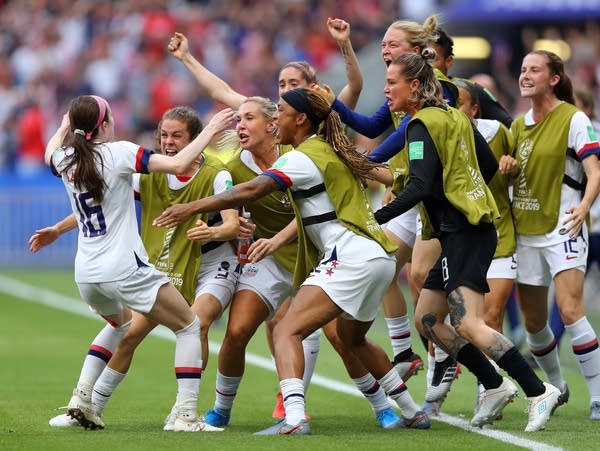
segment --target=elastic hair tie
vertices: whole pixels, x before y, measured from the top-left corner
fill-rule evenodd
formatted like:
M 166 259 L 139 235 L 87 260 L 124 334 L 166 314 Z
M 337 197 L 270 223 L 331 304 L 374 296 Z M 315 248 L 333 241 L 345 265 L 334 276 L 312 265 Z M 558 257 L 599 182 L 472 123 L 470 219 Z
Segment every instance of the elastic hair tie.
M 74 133 L 85 137 L 86 136 L 85 132 L 81 129 L 76 129 L 75 128 Z

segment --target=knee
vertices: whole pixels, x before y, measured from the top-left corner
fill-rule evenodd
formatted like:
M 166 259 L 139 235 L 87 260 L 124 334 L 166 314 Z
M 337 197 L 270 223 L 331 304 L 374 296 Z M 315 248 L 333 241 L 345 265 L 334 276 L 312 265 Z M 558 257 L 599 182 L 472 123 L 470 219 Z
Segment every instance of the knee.
M 119 351 L 124 352 L 131 354 L 134 352 L 137 347 L 145 337 L 139 334 L 135 334 L 126 333 L 121 340 L 118 345 Z
M 577 321 L 584 316 L 585 312 L 583 307 L 583 303 L 570 302 L 560 307 L 560 314 L 565 324 L 572 324 Z
M 504 317 L 504 310 L 496 306 L 492 305 L 486 305 L 485 318 L 485 323 L 490 327 L 498 331 L 502 330 L 503 321 Z
M 458 320 L 451 314 L 450 320 L 452 327 L 455 329 L 456 333 L 468 341 L 472 343 L 476 335 L 476 331 L 482 327 L 486 327 L 484 321 L 472 320 L 468 320 L 464 318 Z
M 248 329 L 244 327 L 228 327 L 226 334 L 224 338 L 223 344 L 229 347 L 234 347 L 245 348 L 252 335 Z
M 434 327 L 438 322 L 438 320 L 435 314 L 431 312 L 415 312 L 415 325 L 417 330 L 420 335 L 432 341 L 433 339 L 433 335 L 432 331 Z

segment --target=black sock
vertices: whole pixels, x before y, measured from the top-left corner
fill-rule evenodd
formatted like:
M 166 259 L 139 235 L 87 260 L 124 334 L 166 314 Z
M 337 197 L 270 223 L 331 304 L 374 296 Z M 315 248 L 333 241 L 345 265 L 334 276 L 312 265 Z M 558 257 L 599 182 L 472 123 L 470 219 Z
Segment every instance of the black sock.
M 524 391 L 527 397 L 538 396 L 545 392 L 545 387 L 541 381 L 520 353 L 516 347 L 511 347 L 496 363 L 509 374 L 508 375 L 516 381 Z
M 467 343 L 457 352 L 457 361 L 465 366 L 471 373 L 475 375 L 480 383 L 487 389 L 491 389 L 498 388 L 502 383 L 502 378 L 481 351 L 471 343 Z
M 429 348 L 428 343 L 429 343 L 428 339 L 424 336 L 420 334 L 419 335 L 420 337 L 426 352 L 427 353 L 429 352 Z

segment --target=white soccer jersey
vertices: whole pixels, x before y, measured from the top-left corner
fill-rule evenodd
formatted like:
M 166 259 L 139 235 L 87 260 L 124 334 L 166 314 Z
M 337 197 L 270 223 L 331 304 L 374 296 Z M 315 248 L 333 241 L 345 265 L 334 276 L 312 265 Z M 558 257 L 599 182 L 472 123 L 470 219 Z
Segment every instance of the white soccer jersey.
M 558 221 L 553 231 L 542 235 L 517 235 L 518 243 L 529 246 L 536 247 L 544 247 L 564 242 L 566 238 L 564 234 L 560 234 L 560 230 L 564 228 L 563 222 L 570 216 L 565 213 L 568 208 L 576 206 L 580 203 L 583 193 L 570 187 L 566 184 L 562 182 L 561 187 L 560 207 Z M 575 150 L 576 154 L 581 158 L 585 158 L 590 153 L 596 153 L 599 151 L 597 139 L 589 134 L 592 127 L 590 120 L 583 112 L 579 111 L 572 116 L 568 136 L 568 147 Z M 584 170 L 581 162 L 567 156 L 565 163 L 565 174 L 577 181 L 583 180 L 584 174 Z M 524 117 L 525 124 L 529 126 L 534 124 L 532 110 L 529 110 Z M 584 222 L 583 229 L 587 235 L 587 226 Z
M 91 283 L 122 280 L 132 273 L 142 264 L 149 265 L 147 255 L 138 232 L 134 202 L 134 193 L 132 185 L 132 174 L 136 172 L 147 173 L 147 163 L 152 150 L 143 148 L 131 142 L 121 141 L 96 145 L 102 156 L 104 167 L 97 163 L 106 184 L 103 201 L 98 205 L 87 191 L 78 191 L 72 181 L 73 170 L 61 175 L 71 203 L 72 209 L 78 220 L 79 229 L 77 254 L 75 261 L 75 282 Z M 74 150 L 70 148 L 56 150 L 51 158 L 55 172 L 60 173 L 67 163 L 66 159 Z
M 365 260 L 381 256 L 381 248 L 379 244 L 371 240 L 356 234 L 347 228 L 338 219 L 305 226 L 306 233 L 313 243 L 325 256 L 329 256 L 336 246 L 339 260 L 345 253 L 349 256 L 354 255 Z M 271 176 L 281 184 L 282 188 L 289 188 L 293 191 L 308 189 L 323 183 L 324 179 L 319 169 L 309 157 L 300 151 L 293 150 L 282 155 L 265 174 Z M 326 190 L 310 197 L 296 200 L 297 205 L 303 218 L 321 215 L 335 210 Z

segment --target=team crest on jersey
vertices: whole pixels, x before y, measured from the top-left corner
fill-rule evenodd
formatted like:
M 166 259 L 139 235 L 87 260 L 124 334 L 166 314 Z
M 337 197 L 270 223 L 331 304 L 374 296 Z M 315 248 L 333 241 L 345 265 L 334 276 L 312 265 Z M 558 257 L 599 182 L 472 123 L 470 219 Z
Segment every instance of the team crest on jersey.
M 422 160 L 424 156 L 424 142 L 422 141 L 417 141 L 409 143 L 409 160 Z
M 279 202 L 283 205 L 286 210 L 290 210 L 291 208 L 291 203 L 288 195 L 286 194 L 288 193 L 282 193 L 281 198 L 280 196 Z
M 273 165 L 272 167 L 276 169 L 282 168 L 286 163 L 287 163 L 288 159 L 285 155 L 281 156 L 280 156 Z

